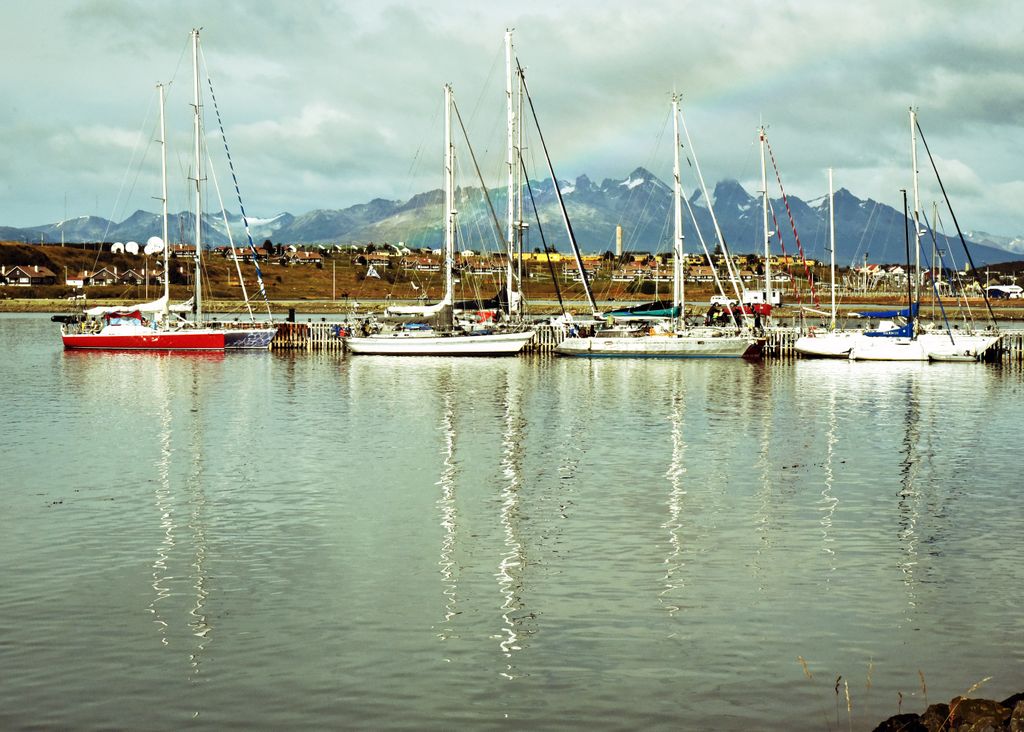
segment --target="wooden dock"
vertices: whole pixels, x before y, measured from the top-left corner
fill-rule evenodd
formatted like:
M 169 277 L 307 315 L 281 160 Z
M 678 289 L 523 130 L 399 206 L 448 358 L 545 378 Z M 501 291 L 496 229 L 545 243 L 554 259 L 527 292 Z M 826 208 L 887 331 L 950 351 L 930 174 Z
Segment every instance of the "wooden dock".
M 328 322 L 308 322 L 304 323 L 287 322 L 278 324 L 278 331 L 271 345 L 272 350 L 342 353 L 346 352 L 345 339 L 350 326 L 346 323 Z M 767 333 L 763 348 L 763 356 L 767 359 L 789 359 L 798 357 L 793 347 L 801 332 L 796 328 L 776 328 Z M 1024 331 L 1004 332 L 999 344 L 990 361 L 1008 364 L 1024 364 Z M 527 345 L 524 352 L 541 353 L 553 353 L 555 346 L 566 337 L 566 327 L 543 324 L 536 327 L 534 337 Z

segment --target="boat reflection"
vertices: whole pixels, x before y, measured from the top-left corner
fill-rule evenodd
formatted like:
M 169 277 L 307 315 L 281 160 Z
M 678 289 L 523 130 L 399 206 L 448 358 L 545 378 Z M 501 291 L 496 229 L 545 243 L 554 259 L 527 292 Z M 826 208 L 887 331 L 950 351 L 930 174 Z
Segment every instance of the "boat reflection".
M 501 557 L 496 574 L 499 590 L 503 600 L 500 608 L 503 625 L 500 631 L 499 649 L 508 661 L 501 675 L 512 680 L 517 675 L 512 660 L 513 654 L 523 649 L 525 639 L 532 631 L 523 627 L 526 620 L 535 617 L 523 607 L 523 573 L 526 563 L 523 546 L 519 539 L 520 493 L 523 483 L 522 466 L 526 423 L 522 413 L 522 386 L 515 377 L 522 370 L 506 371 L 504 395 L 501 405 L 504 411 L 501 464 L 503 481 L 499 518 L 506 553 Z
M 106 365 L 127 363 L 148 365 L 165 361 L 177 361 L 218 362 L 224 360 L 226 354 L 222 351 L 133 351 L 129 350 L 119 351 L 65 350 L 60 352 L 61 358 L 70 362 L 79 361 L 94 362 Z
M 905 395 L 904 420 L 905 427 L 901 444 L 900 485 L 898 496 L 898 538 L 902 553 L 898 566 L 903 576 L 908 608 L 907 622 L 912 622 L 909 613 L 918 603 L 915 571 L 918 565 L 918 540 L 917 528 L 922 497 L 919 478 L 923 466 L 919 450 L 922 437 L 919 375 L 922 371 L 911 367 L 907 372 L 903 391 Z
M 436 502 L 438 508 L 442 533 L 439 564 L 442 583 L 442 594 L 444 598 L 444 617 L 436 635 L 442 640 L 448 640 L 454 633 L 451 622 L 458 614 L 458 566 L 454 558 L 458 521 L 458 515 L 455 493 L 456 465 L 454 460 L 455 444 L 455 427 L 454 423 L 453 388 L 450 380 L 445 380 L 447 387 L 442 389 L 440 393 L 442 409 L 440 429 L 442 440 L 441 454 L 442 468 L 440 477 L 436 484 L 440 494 Z
M 668 516 L 661 526 L 668 532 L 667 542 L 669 550 L 664 560 L 665 571 L 662 580 L 664 586 L 658 597 L 670 616 L 674 616 L 681 608 L 678 597 L 686 584 L 681 574 L 684 564 L 682 542 L 680 534 L 683 525 L 681 519 L 686 492 L 683 486 L 683 478 L 686 472 L 685 411 L 685 383 L 677 377 L 670 383 L 669 412 L 671 448 L 670 464 L 664 476 L 670 485 L 666 503 Z
M 382 395 L 397 391 L 419 395 L 404 416 L 401 435 L 404 440 L 411 433 L 437 436 L 437 445 L 421 453 L 417 469 L 429 470 L 434 476 L 433 518 L 439 530 L 436 559 L 440 597 L 439 614 L 430 631 L 443 643 L 463 642 L 481 632 L 493 639 L 501 661 L 495 671 L 506 679 L 519 676 L 514 657 L 526 648 L 526 641 L 535 631 L 531 624 L 535 617 L 525 602 L 528 539 L 520 535 L 524 520 L 523 492 L 526 481 L 523 470 L 529 428 L 523 412 L 527 375 L 535 373 L 528 362 L 504 359 L 424 357 L 402 362 L 399 370 L 390 357 L 366 355 L 346 363 L 351 409 L 380 409 Z M 456 654 L 461 644 L 450 649 Z
M 207 507 L 203 471 L 205 455 L 203 440 L 204 432 L 201 364 L 197 361 L 183 364 L 170 359 L 151 360 L 154 354 L 147 354 L 147 368 L 135 377 L 136 381 L 150 379 L 158 423 L 158 454 L 154 465 L 158 478 L 154 487 L 153 502 L 158 518 L 160 540 L 156 547 L 151 574 L 153 597 L 148 606 L 161 645 L 170 648 L 182 647 L 187 653 L 187 678 L 192 681 L 201 673 L 204 654 L 211 639 L 212 628 L 205 610 L 210 591 L 207 567 Z M 186 470 L 184 478 L 179 477 L 182 467 Z M 187 423 L 183 429 L 176 427 L 181 422 Z M 183 436 L 184 445 L 179 444 L 178 436 Z M 187 405 L 187 413 L 180 412 Z
M 825 396 L 824 402 L 826 431 L 825 438 L 825 454 L 823 466 L 823 482 L 819 504 L 821 533 L 821 550 L 827 557 L 828 565 L 824 580 L 826 590 L 830 587 L 831 579 L 837 568 L 835 545 L 835 538 L 832 534 L 833 523 L 840 501 L 834 493 L 835 483 L 835 467 L 838 439 L 838 421 L 836 405 L 838 385 L 838 381 L 831 378 L 823 388 Z

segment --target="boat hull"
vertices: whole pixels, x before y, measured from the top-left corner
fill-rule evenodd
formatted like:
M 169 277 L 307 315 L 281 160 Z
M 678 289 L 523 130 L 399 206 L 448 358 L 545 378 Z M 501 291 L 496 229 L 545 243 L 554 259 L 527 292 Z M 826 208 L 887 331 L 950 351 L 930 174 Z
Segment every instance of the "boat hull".
M 879 336 L 875 337 L 863 335 L 857 338 L 849 353 L 848 359 L 859 361 L 928 361 L 928 355 L 920 340 L 912 338 Z
M 819 335 L 799 337 L 794 344 L 794 349 L 801 357 L 816 358 L 848 358 L 857 336 L 849 333 L 825 333 Z
M 228 350 L 266 350 L 270 348 L 271 342 L 278 332 L 276 327 L 269 328 L 248 328 L 238 329 L 232 328 L 224 330 L 224 348 Z
M 148 333 L 122 334 L 88 333 L 80 334 L 63 334 L 62 339 L 65 350 L 121 350 L 144 351 L 222 351 L 225 347 L 224 331 L 214 330 L 171 331 L 169 332 L 152 331 Z
M 345 342 L 350 353 L 363 355 L 416 356 L 506 356 L 518 354 L 534 336 L 532 331 L 459 336 L 392 334 L 381 334 L 364 337 L 350 337 Z
M 920 335 L 916 338 L 858 336 L 848 356 L 852 360 L 897 361 L 978 361 L 983 359 L 987 351 L 998 343 L 1000 337 L 967 334 L 954 336 L 952 341 L 948 335 L 933 332 Z
M 930 361 L 947 362 L 968 362 L 984 360 L 987 352 L 999 343 L 1000 337 L 996 336 L 968 335 L 970 336 L 955 336 L 951 341 L 947 336 L 942 336 L 939 342 L 926 343 L 928 357 Z
M 701 337 L 661 335 L 610 338 L 598 337 L 568 337 L 555 347 L 555 352 L 562 355 L 580 357 L 684 358 L 738 358 L 755 356 L 761 351 L 758 342 L 755 338 L 725 336 L 721 337 Z

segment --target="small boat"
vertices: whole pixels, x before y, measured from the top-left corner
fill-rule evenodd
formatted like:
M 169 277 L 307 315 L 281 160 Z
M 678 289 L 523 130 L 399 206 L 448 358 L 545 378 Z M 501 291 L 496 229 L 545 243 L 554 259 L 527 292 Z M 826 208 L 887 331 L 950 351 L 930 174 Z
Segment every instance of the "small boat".
M 980 356 L 969 351 L 959 353 L 928 352 L 928 357 L 930 361 L 941 362 L 976 362 L 980 360 Z
M 855 333 L 832 330 L 819 333 L 812 330 L 798 338 L 794 345 L 794 349 L 800 356 L 814 358 L 848 358 L 859 334 Z
M 974 334 L 951 336 L 945 334 L 931 333 L 921 337 L 926 349 L 928 360 L 936 362 L 975 362 L 984 360 L 987 353 L 998 344 L 1001 338 L 998 334 L 988 335 Z

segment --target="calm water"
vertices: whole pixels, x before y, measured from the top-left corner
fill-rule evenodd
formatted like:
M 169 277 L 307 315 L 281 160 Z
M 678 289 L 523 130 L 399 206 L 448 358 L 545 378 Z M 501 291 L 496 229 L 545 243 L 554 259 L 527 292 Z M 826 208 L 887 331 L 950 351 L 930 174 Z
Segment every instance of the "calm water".
M 3 433 L 0 445 L 0 728 L 273 729 L 867 729 L 896 710 L 923 711 L 922 671 L 929 701 L 946 700 L 991 675 L 978 693 L 999 698 L 1024 688 L 1021 531 L 1024 520 L 1020 435 L 1024 381 L 1020 370 L 982 365 L 421 359 L 264 354 L 197 356 L 63 353 L 54 325 L 43 316 L 0 316 Z

